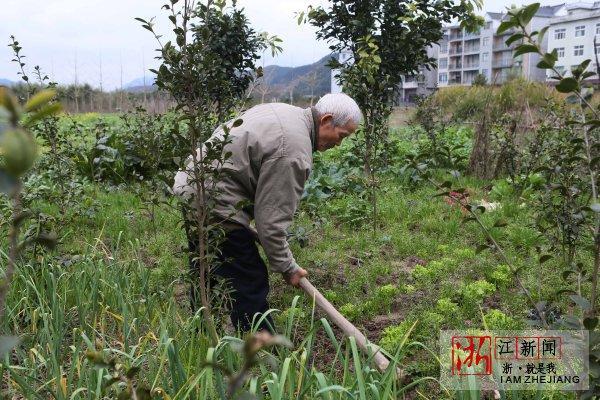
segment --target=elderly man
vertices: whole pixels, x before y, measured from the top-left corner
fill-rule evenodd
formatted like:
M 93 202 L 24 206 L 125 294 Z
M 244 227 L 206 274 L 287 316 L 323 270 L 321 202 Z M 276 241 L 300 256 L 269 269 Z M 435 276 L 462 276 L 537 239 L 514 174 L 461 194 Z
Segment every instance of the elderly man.
M 297 286 L 301 278 L 307 275 L 307 271 L 298 266 L 290 250 L 285 234 L 291 224 L 306 182 L 311 171 L 314 151 L 323 151 L 340 144 L 342 140 L 356 130 L 363 116 L 355 100 L 344 94 L 328 94 L 321 98 L 315 106 L 304 109 L 281 103 L 262 104 L 248 110 L 240 116 L 243 122 L 240 126 L 231 129 L 228 143 L 223 151 L 232 153 L 224 167 L 226 171 L 219 183 L 212 217 L 223 222 L 226 233 L 225 239 L 220 245 L 219 265 L 210 272 L 227 280 L 231 286 L 233 303 L 230 312 L 232 323 L 243 331 L 249 331 L 255 313 L 263 313 L 269 309 L 267 297 L 269 291 L 268 272 L 255 243 L 257 238 L 263 248 L 272 271 L 281 273 L 288 284 Z M 188 182 L 191 164 L 187 171 L 177 172 L 173 191 L 181 196 L 195 192 Z M 259 328 L 273 330 L 272 321 L 267 317 Z M 235 206 L 244 200 L 252 205 L 239 210 Z M 220 127 L 213 135 L 222 136 L 223 132 Z M 250 226 L 252 219 L 255 223 L 256 231 Z

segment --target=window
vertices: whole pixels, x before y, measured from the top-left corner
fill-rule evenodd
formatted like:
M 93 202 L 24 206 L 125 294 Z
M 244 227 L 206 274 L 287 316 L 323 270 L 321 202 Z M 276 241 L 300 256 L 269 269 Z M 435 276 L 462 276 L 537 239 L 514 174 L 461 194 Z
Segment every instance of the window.
M 487 22 L 485 26 L 486 28 L 487 29 L 491 29 L 492 27 L 492 22 L 490 21 L 488 22 Z
M 489 37 L 484 37 L 482 40 L 482 46 L 487 47 L 489 44 Z
M 562 76 L 565 72 L 565 67 L 563 66 L 555 66 L 555 68 Z
M 446 58 L 441 58 L 439 59 L 438 68 L 441 69 L 446 69 L 448 65 L 448 59 Z
M 574 56 L 583 56 L 584 50 L 584 46 L 582 45 L 576 45 L 578 46 L 574 46 Z
M 597 23 L 596 26 L 596 34 L 599 35 L 600 33 L 600 23 Z
M 439 76 L 439 82 L 442 83 L 446 83 L 448 79 L 447 73 L 440 73 Z
M 488 61 L 489 53 L 485 52 L 487 53 L 482 53 L 481 56 L 481 60 L 482 62 L 486 62 Z
M 582 26 L 576 26 L 575 29 L 575 37 L 581 37 L 585 36 L 585 25 L 580 25 Z
M 556 48 L 558 58 L 561 58 L 565 56 L 565 48 L 563 47 L 559 48 Z
M 566 28 L 558 28 L 560 29 L 555 29 L 554 34 L 554 38 L 558 40 L 560 39 L 564 39 L 566 35 Z
M 440 53 L 447 53 L 448 51 L 448 44 L 447 42 L 440 44 Z

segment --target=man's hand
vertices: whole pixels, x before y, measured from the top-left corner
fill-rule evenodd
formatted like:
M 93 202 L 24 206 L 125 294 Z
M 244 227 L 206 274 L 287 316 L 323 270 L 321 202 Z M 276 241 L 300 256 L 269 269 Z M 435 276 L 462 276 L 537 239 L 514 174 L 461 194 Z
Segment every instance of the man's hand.
M 284 273 L 283 276 L 285 281 L 289 284 L 297 288 L 301 279 L 301 278 L 305 277 L 309 274 L 308 273 L 305 269 L 301 268 L 299 268 L 290 274 Z

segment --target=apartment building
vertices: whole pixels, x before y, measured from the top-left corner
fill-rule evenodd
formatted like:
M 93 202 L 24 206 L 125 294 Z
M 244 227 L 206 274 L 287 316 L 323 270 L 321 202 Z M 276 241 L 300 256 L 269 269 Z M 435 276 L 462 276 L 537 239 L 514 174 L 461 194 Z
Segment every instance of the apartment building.
M 514 28 L 499 35 L 496 32 L 501 22 L 508 16 L 504 13 L 497 13 L 489 12 L 484 15 L 485 24 L 478 32 L 468 33 L 456 25 L 444 28 L 444 35 L 440 45 L 438 61 L 438 87 L 444 87 L 455 85 L 471 85 L 478 74 L 484 75 L 489 83 L 501 84 L 507 81 L 511 76 L 520 75 L 532 80 L 545 80 L 545 72 L 535 67 L 540 58 L 538 54 L 529 53 L 514 59 L 513 51 L 517 44 L 506 46 L 505 41 L 511 35 L 515 33 Z M 550 24 L 551 19 L 564 10 L 564 4 L 553 6 L 547 6 L 541 7 L 531 21 L 528 27 L 530 31 L 539 29 Z M 546 47 L 547 36 L 541 46 Z
M 600 2 L 592 3 L 573 3 L 565 6 L 565 11 L 551 20 L 547 34 L 548 40 L 547 47 L 549 51 L 556 49 L 558 56 L 558 60 L 556 64 L 556 68 L 563 73 L 569 74 L 571 69 L 587 59 L 593 60 L 588 69 L 594 72 L 596 71 L 595 58 L 600 51 Z M 550 81 L 550 77 L 552 73 L 548 69 L 546 79 Z M 595 46 L 594 39 L 598 41 L 598 46 Z M 592 77 L 589 79 L 597 79 L 597 77 Z
M 410 75 L 403 76 L 398 92 L 397 103 L 413 102 L 417 96 L 424 96 L 432 93 L 435 89 L 437 85 L 437 71 L 434 67 L 428 69 L 424 66 L 419 66 L 417 73 Z M 339 72 L 334 68 L 331 72 L 331 93 L 338 93 L 342 92 L 342 87 L 336 82 L 335 75 Z M 438 46 L 430 46 L 427 50 L 428 56 L 437 60 Z M 338 56 L 339 62 L 345 62 L 352 57 L 352 52 L 341 52 Z
M 428 68 L 422 65 L 418 69 L 417 73 L 413 75 L 407 75 L 402 77 L 402 81 L 397 99 L 398 103 L 413 103 L 417 97 L 431 94 L 437 88 L 437 70 L 432 67 Z M 436 60 L 438 57 L 439 46 L 435 45 L 427 48 L 427 56 Z

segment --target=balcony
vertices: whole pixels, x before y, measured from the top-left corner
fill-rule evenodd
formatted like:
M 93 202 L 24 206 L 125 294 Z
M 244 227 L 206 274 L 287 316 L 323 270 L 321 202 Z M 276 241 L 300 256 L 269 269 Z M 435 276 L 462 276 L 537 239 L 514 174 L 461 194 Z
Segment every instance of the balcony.
M 449 40 L 452 41 L 458 40 L 462 40 L 463 36 L 462 32 L 457 34 L 452 34 L 449 36 Z
M 473 69 L 478 69 L 479 67 L 479 62 L 474 62 L 476 63 L 465 63 L 463 67 L 464 70 Z
M 479 53 L 480 51 L 480 47 L 478 46 L 472 46 L 466 47 L 465 45 L 463 52 L 463 54 L 474 53 Z
M 453 70 L 461 70 L 462 68 L 462 63 L 453 63 L 449 65 L 448 70 L 452 71 Z
M 462 47 L 451 47 L 449 51 L 449 54 L 462 54 Z
M 493 47 L 493 51 L 495 52 L 506 51 L 510 51 L 514 50 L 514 48 L 510 46 L 506 46 L 505 42 L 503 41 L 501 42 L 495 42 Z
M 448 85 L 460 85 L 461 83 L 461 79 L 452 79 L 448 80 Z
M 506 59 L 494 60 L 492 64 L 492 67 L 495 68 L 509 68 L 513 66 L 514 64 L 514 59 L 510 58 L 512 59 Z
M 464 39 L 465 41 L 468 40 L 476 39 L 480 38 L 480 32 L 476 32 L 474 33 L 467 33 L 464 35 Z

